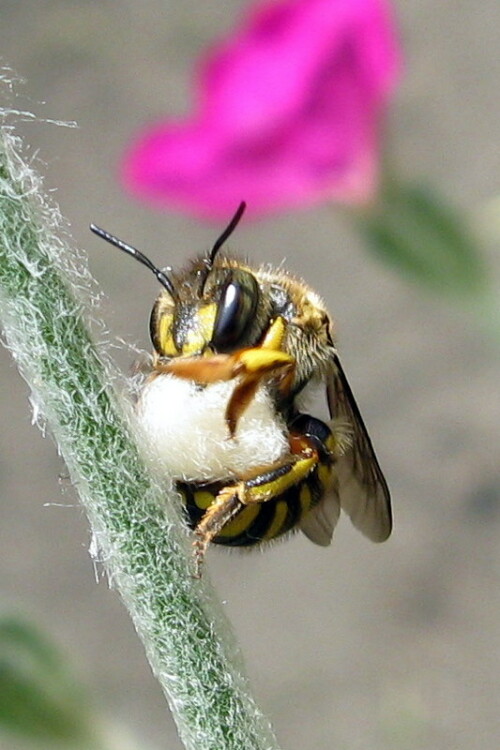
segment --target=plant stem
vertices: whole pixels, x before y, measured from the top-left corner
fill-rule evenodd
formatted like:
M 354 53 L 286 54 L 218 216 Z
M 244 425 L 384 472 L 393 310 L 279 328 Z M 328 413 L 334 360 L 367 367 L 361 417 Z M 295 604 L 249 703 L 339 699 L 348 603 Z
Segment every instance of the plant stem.
M 20 140 L 13 135 L 4 115 L 0 147 L 0 308 L 6 339 L 22 374 L 31 387 L 34 404 L 50 425 L 90 520 L 93 536 L 112 584 L 119 590 L 144 644 L 150 663 L 166 694 L 183 741 L 187 750 L 275 750 L 277 746 L 272 730 L 249 693 L 228 625 L 205 579 L 201 582 L 193 580 L 189 541 L 172 492 L 148 475 L 135 446 L 126 406 L 121 404 L 111 384 L 120 378 L 109 363 L 99 358 L 89 333 L 91 280 L 81 260 L 63 239 L 61 216 L 44 195 L 40 177 L 22 160 Z

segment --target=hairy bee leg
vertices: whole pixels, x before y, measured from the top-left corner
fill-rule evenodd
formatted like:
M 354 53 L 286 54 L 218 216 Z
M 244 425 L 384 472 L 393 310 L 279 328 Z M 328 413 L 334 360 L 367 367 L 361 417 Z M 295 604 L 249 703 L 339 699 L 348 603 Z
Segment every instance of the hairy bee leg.
M 211 541 L 222 529 L 242 508 L 243 504 L 240 498 L 242 491 L 242 484 L 224 488 L 217 496 L 215 501 L 207 510 L 199 523 L 194 530 L 195 538 L 193 543 L 195 569 L 194 578 L 201 578 L 201 570 L 208 545 Z
M 311 445 L 306 437 L 292 435 L 291 442 L 292 455 L 286 460 L 267 467 L 263 467 L 245 475 L 237 484 L 225 487 L 219 492 L 215 500 L 206 511 L 194 530 L 195 539 L 193 543 L 195 566 L 195 577 L 200 578 L 203 561 L 208 545 L 222 530 L 232 520 L 248 505 L 266 502 L 281 494 L 287 489 L 303 480 L 315 468 L 319 460 L 318 452 Z
M 281 494 L 289 488 L 306 478 L 319 462 L 319 455 L 317 451 L 304 436 L 292 436 L 291 441 L 292 455 L 286 460 L 264 468 L 242 477 L 243 481 L 244 491 L 240 497 L 243 504 L 259 503 L 268 501 Z

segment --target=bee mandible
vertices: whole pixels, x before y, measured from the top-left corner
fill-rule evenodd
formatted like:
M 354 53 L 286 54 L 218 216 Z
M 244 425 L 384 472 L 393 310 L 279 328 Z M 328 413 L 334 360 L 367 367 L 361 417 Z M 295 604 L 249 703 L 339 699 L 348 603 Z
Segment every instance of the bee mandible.
M 147 438 L 148 450 L 175 481 L 185 507 L 188 524 L 194 532 L 195 575 L 199 576 L 206 549 L 211 542 L 236 547 L 258 545 L 299 529 L 317 545 L 329 546 L 341 509 L 347 513 L 355 527 L 376 543 L 386 540 L 391 533 L 392 521 L 389 490 L 336 350 L 332 320 L 319 296 L 302 281 L 282 270 L 256 269 L 220 250 L 243 216 L 244 201 L 207 255 L 199 257 L 177 274 L 160 270 L 140 251 L 92 224 L 90 229 L 152 270 L 163 288 L 152 309 L 149 329 L 154 350 L 150 370 L 137 401 L 137 417 Z M 330 416 L 328 423 L 301 411 L 299 404 L 304 389 L 311 383 L 323 383 Z

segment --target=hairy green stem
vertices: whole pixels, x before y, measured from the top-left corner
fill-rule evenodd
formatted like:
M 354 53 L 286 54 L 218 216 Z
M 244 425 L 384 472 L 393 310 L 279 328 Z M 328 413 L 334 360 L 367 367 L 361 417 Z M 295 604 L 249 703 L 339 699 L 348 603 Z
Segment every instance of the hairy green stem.
M 91 281 L 83 263 L 64 241 L 61 218 L 44 194 L 39 176 L 22 160 L 20 144 L 4 117 L 0 147 L 0 308 L 6 340 L 22 374 L 31 387 L 35 410 L 43 414 L 56 438 L 89 518 L 95 543 L 113 586 L 119 590 L 144 644 L 154 672 L 165 692 L 187 750 L 272 750 L 278 747 L 271 728 L 249 693 L 229 627 L 206 581 L 194 581 L 189 541 L 172 493 L 147 474 L 135 446 L 126 406 L 121 404 L 111 384 L 120 378 L 109 363 L 99 358 L 89 333 Z

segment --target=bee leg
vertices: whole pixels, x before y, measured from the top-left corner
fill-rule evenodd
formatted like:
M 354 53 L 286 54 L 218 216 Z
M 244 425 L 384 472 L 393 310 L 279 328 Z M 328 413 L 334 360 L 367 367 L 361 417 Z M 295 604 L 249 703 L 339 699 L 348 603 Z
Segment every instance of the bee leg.
M 225 487 L 219 492 L 214 502 L 207 510 L 194 530 L 195 539 L 193 543 L 194 553 L 195 570 L 194 577 L 201 578 L 201 570 L 207 548 L 211 541 L 222 529 L 242 508 L 243 504 L 240 498 L 243 489 L 241 483 L 240 485 Z
M 266 502 L 278 496 L 294 485 L 306 478 L 319 462 L 319 454 L 307 437 L 296 435 L 290 437 L 291 454 L 288 458 L 268 467 L 261 467 L 243 476 L 237 484 L 225 487 L 219 492 L 214 502 L 206 511 L 194 530 L 195 539 L 193 543 L 195 566 L 195 577 L 200 578 L 203 561 L 208 545 L 222 530 L 245 506 Z
M 307 477 L 310 472 L 316 467 L 320 459 L 318 452 L 306 436 L 291 435 L 290 440 L 291 453 L 288 458 L 268 467 L 264 467 L 249 473 L 243 477 L 244 492 L 240 495 L 241 501 L 244 505 L 266 502 L 280 495 L 292 486 L 297 484 Z

